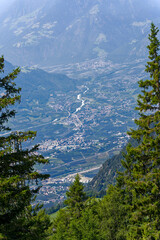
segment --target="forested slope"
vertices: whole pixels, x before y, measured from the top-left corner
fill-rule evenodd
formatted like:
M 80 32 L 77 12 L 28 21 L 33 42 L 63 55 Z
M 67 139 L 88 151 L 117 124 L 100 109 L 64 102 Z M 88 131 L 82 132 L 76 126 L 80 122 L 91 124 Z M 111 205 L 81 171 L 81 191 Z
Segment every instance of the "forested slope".
M 92 180 L 93 181 L 89 182 L 85 189 L 88 193 L 90 195 L 102 196 L 106 194 L 107 185 L 112 184 L 114 185 L 116 183 L 117 171 L 123 171 L 124 169 L 121 163 L 121 160 L 124 159 L 124 153 L 126 153 L 126 147 L 129 143 L 130 144 L 133 146 L 137 146 L 138 144 L 134 139 L 130 139 L 125 147 L 121 150 L 119 154 L 116 155 L 111 158 L 106 160 L 103 164 L 98 173 Z

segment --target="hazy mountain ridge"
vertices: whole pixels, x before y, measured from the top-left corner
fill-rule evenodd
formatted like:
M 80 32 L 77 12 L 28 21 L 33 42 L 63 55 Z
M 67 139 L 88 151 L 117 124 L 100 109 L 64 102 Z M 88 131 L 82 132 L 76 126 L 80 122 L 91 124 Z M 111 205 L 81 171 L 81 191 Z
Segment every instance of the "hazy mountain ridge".
M 145 46 L 144 42 L 148 33 L 150 22 L 159 17 L 158 8 L 154 2 L 150 0 L 146 1 L 129 1 L 123 0 L 109 1 L 105 0 L 101 1 L 93 0 L 82 1 L 61 0 L 57 1 L 43 0 L 40 1 L 26 0 L 21 1 L 15 0 L 12 6 L 0 18 L 2 24 L 0 28 L 1 37 L 0 42 L 1 50 L 10 62 L 20 65 L 30 65 L 49 66 L 59 64 L 73 63 L 95 58 L 102 58 L 120 61 L 139 56 L 144 57 L 146 52 L 143 46 Z

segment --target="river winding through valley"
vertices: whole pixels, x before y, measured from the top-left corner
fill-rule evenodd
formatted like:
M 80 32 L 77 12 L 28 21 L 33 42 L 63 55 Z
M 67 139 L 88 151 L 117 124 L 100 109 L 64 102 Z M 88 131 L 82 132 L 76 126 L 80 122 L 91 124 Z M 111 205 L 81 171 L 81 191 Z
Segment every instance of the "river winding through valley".
M 80 107 L 76 108 L 76 111 L 73 113 L 76 113 L 82 109 L 82 108 L 85 104 L 85 100 L 82 99 L 81 94 L 78 94 L 77 96 L 77 100 L 81 101 L 82 102 Z M 90 89 L 86 86 L 85 85 L 86 89 L 83 93 L 84 94 Z

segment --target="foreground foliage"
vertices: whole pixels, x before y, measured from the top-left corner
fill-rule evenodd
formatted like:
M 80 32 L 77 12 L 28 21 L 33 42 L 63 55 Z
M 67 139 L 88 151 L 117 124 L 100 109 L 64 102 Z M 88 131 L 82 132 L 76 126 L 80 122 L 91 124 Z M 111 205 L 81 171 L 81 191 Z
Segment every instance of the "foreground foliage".
M 151 23 L 151 32 L 149 36 L 150 45 L 148 45 L 149 53 L 149 60 L 146 66 L 146 70 L 150 75 L 150 79 L 139 81 L 139 87 L 142 88 L 142 93 L 138 97 L 138 105 L 136 109 L 139 111 L 140 118 L 134 122 L 139 126 L 137 130 L 130 129 L 129 135 L 136 140 L 140 143 L 137 147 L 128 146 L 127 152 L 125 159 L 122 163 L 125 169 L 124 173 L 119 175 L 118 182 L 121 188 L 124 189 L 126 200 L 131 213 L 129 220 L 129 226 L 127 239 L 160 239 L 160 222 L 159 218 L 160 212 L 160 139 L 160 56 L 158 55 L 159 51 L 160 43 L 157 36 L 159 30 Z
M 16 132 L 4 135 L 1 135 L 0 140 L 0 239 L 21 239 L 19 240 L 28 239 L 46 239 L 47 234 L 46 231 L 50 226 L 50 222 L 48 217 L 44 211 L 39 211 L 41 207 L 40 206 L 32 207 L 32 204 L 35 198 L 35 194 L 38 193 L 40 186 L 39 181 L 46 179 L 49 175 L 39 174 L 34 168 L 35 163 L 44 164 L 48 162 L 41 156 L 36 154 L 38 146 L 35 146 L 30 149 L 24 148 L 24 142 L 33 140 L 36 136 L 36 132 L 29 131 L 27 132 Z M 15 103 L 20 101 L 20 88 L 17 88 L 14 81 L 20 71 L 19 67 L 4 77 L 4 58 L 0 57 L 0 73 L 2 74 L 2 78 L 0 78 L 0 91 L 1 95 L 0 100 L 0 132 L 10 130 L 6 125 L 6 124 L 10 118 L 15 116 L 15 111 L 12 107 Z M 38 186 L 31 189 L 31 185 Z

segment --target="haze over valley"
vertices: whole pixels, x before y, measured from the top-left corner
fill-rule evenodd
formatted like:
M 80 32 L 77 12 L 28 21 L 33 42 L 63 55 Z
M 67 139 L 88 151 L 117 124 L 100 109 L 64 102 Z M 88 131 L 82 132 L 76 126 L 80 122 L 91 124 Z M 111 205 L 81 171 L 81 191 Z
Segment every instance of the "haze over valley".
M 51 160 L 49 165 L 43 166 L 37 166 L 40 172 L 50 173 L 50 178 L 44 182 L 40 194 L 39 201 L 43 201 L 48 206 L 55 202 L 63 201 L 66 189 L 77 172 L 81 174 L 84 182 L 90 181 L 105 161 L 120 151 L 125 145 L 128 140 L 127 130 L 134 126 L 136 99 L 139 92 L 137 81 L 147 76 L 144 71 L 147 53 L 146 45 L 151 22 L 153 21 L 156 25 L 160 24 L 159 10 L 160 6 L 157 1 L 145 0 L 104 0 L 100 1 L 96 0 L 65 0 L 44 0 L 38 1 L 32 0 L 13 0 L 0 13 L 0 35 L 0 50 L 6 60 L 6 71 L 10 71 L 17 65 L 21 67 L 21 72 L 16 81 L 17 86 L 22 87 L 22 94 L 21 104 L 17 106 L 17 113 L 15 119 L 8 121 L 12 131 L 31 130 L 37 131 L 37 136 L 32 145 L 36 143 L 40 144 L 39 152 Z

